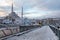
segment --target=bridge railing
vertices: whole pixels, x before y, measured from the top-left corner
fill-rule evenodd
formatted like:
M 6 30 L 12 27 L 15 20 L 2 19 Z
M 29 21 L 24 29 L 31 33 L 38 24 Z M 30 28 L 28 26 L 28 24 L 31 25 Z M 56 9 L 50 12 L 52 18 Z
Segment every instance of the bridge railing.
M 12 27 L 8 28 L 0 29 L 0 38 L 7 36 L 18 33 L 19 31 L 20 33 L 20 31 L 19 27 Z

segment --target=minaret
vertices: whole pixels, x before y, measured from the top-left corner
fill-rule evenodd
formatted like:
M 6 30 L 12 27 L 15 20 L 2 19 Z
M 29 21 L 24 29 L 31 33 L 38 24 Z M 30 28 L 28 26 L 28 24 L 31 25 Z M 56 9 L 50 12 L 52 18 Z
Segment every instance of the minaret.
M 24 25 L 23 13 L 23 7 L 22 5 L 22 9 L 21 12 L 22 10 L 21 15 L 22 21 L 22 25 Z
M 21 16 L 23 20 L 23 8 L 22 6 L 22 11 Z
M 11 12 L 13 12 L 13 4 L 12 2 Z

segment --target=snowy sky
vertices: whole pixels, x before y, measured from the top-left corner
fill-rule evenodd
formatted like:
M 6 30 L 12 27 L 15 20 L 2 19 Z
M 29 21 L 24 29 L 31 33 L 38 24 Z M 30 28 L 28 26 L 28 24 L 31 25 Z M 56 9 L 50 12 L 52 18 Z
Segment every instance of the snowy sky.
M 60 0 L 13 0 L 14 7 L 14 11 L 20 16 L 21 9 L 22 5 L 24 9 L 24 16 L 27 17 L 32 18 L 43 17 L 41 18 L 48 17 L 60 17 Z M 10 12 L 11 8 L 12 0 L 0 0 L 0 16 L 4 16 L 10 13 L 11 12 L 11 10 Z M 8 11 L 9 13 L 7 13 Z M 46 17 L 46 15 L 47 15 L 47 16 Z

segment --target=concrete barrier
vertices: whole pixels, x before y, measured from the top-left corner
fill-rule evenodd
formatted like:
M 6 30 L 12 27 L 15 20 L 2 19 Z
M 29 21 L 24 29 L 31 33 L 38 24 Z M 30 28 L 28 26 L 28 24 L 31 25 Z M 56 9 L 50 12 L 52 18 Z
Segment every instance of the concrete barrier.
M 20 29 L 18 28 L 16 30 L 18 34 L 20 31 Z
M 11 27 L 11 28 L 0 29 L 0 38 L 4 37 L 15 34 L 21 31 L 20 30 L 18 27 L 13 28 L 15 27 Z
M 0 38 L 5 36 L 2 30 L 0 30 Z
M 17 33 L 16 29 L 11 29 L 13 33 L 13 34 Z
M 4 30 L 4 31 L 6 35 L 6 36 L 11 35 L 11 31 L 8 29 Z

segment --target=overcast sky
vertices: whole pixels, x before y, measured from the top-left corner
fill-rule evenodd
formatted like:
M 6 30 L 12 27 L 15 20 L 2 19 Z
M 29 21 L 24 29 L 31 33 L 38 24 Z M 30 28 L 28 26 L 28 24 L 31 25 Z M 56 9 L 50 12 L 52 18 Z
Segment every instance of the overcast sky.
M 24 11 L 24 16 L 26 17 L 33 18 L 42 17 L 40 18 L 51 17 L 60 17 L 60 0 L 13 0 L 14 7 L 14 11 L 20 16 L 21 12 L 21 8 L 23 5 Z M 0 0 L 0 16 L 3 16 L 7 15 L 11 12 L 11 8 L 12 0 Z

